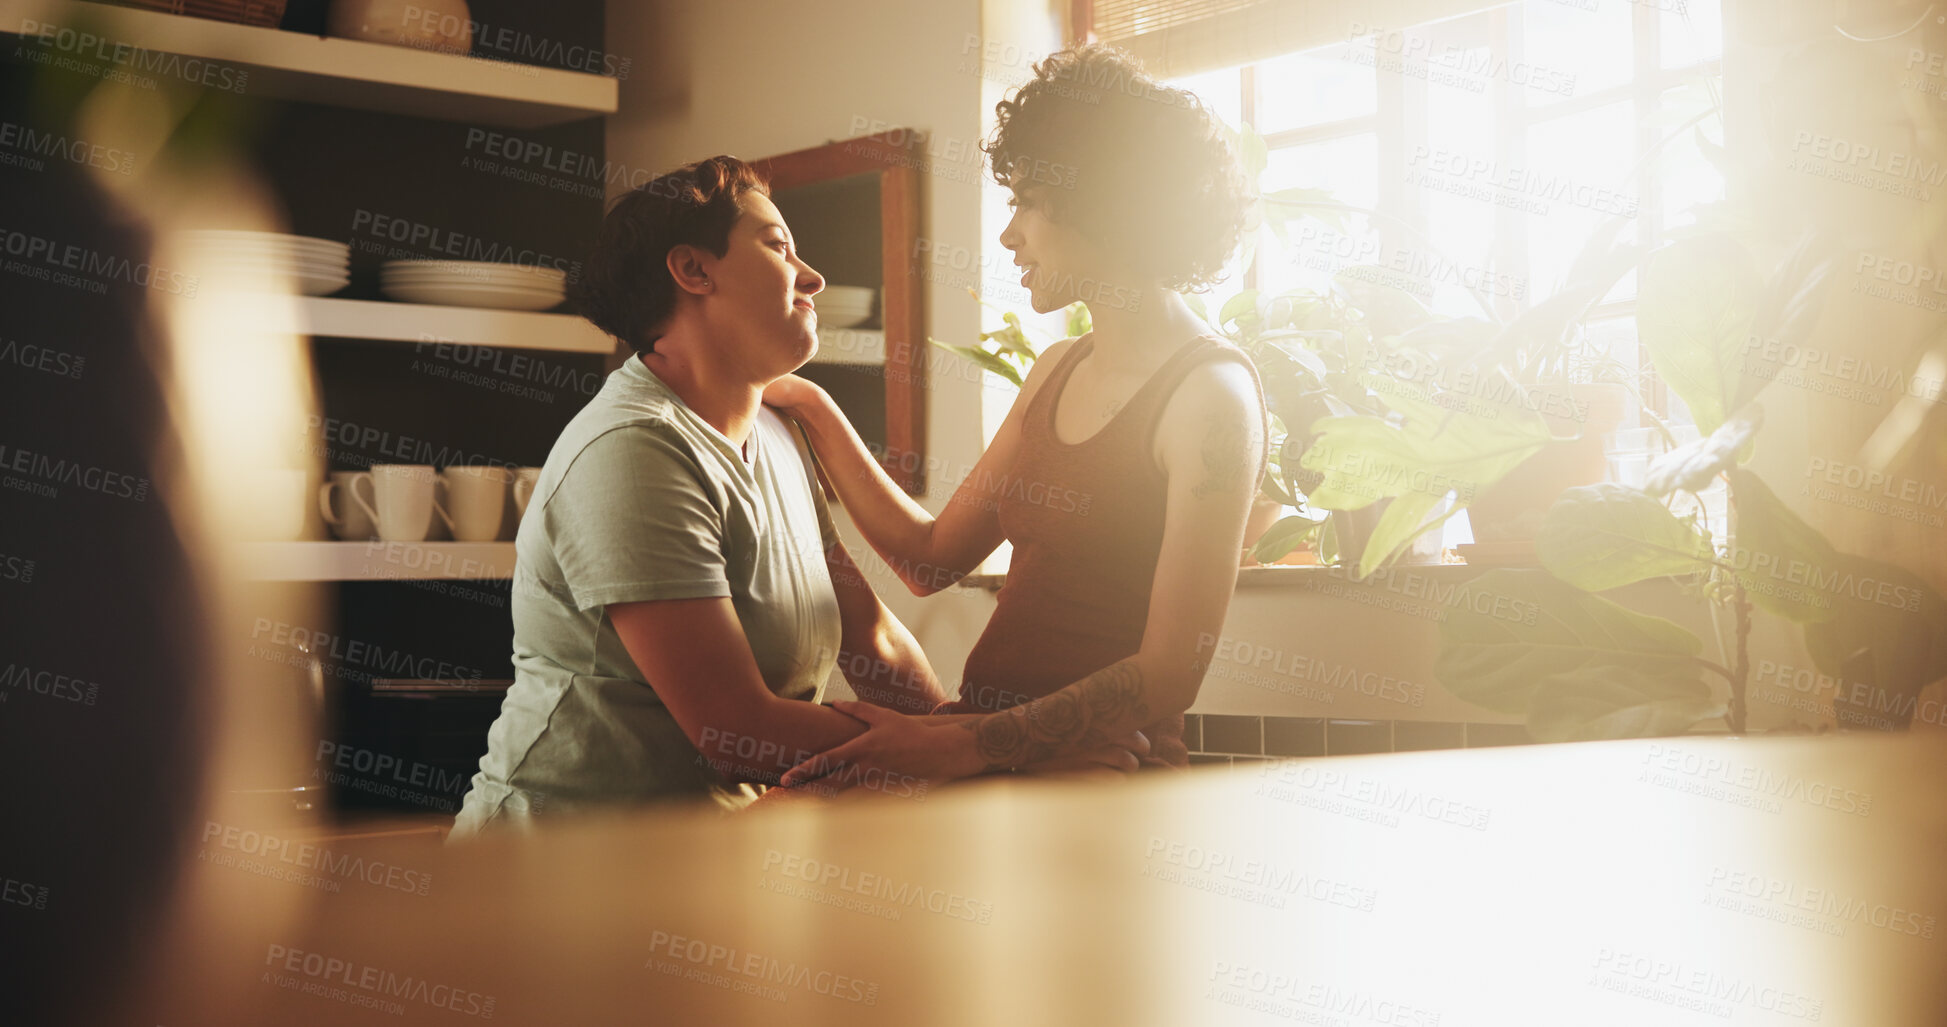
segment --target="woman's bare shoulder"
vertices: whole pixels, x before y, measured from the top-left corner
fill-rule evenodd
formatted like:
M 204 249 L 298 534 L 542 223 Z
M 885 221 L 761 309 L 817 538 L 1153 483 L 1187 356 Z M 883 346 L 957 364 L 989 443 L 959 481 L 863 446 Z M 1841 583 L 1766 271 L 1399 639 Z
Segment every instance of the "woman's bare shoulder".
M 1041 352 L 1031 366 L 1016 401 L 1017 405 L 1023 404 L 1032 397 L 1056 366 L 1082 337 L 1070 337 L 1052 343 Z

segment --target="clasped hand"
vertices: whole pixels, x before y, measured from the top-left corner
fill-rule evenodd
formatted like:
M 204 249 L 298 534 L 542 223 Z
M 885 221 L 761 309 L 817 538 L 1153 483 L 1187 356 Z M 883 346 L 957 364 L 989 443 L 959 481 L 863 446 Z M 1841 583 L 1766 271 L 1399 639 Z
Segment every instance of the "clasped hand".
M 867 725 L 865 733 L 796 765 L 783 776 L 781 785 L 795 788 L 815 783 L 838 792 L 860 788 L 884 790 L 896 783 L 894 790 L 902 793 L 917 780 L 940 783 L 994 770 L 978 752 L 972 723 L 990 715 L 910 716 L 857 701 L 837 701 L 831 707 Z M 1019 768 L 1021 772 L 1043 775 L 1134 773 L 1150 749 L 1148 739 L 1137 730 L 1122 738 L 1077 753 L 1058 755 Z

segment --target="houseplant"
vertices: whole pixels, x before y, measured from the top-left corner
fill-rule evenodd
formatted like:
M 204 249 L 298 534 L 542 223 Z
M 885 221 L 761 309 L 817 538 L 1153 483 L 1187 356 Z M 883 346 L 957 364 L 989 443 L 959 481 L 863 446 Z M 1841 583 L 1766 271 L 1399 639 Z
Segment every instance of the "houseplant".
M 1926 583 L 1902 568 L 1840 551 L 1790 509 L 1759 476 L 1745 468 L 1764 420 L 1758 398 L 1773 375 L 1746 343 L 1755 338 L 1802 345 L 1819 315 L 1833 257 L 1815 237 L 1803 241 L 1770 275 L 1761 279 L 1743 242 L 1721 231 L 1685 237 L 1653 254 L 1643 267 L 1637 317 L 1641 339 L 1659 373 L 1689 406 L 1704 436 L 1659 458 L 1641 489 L 1609 484 L 1572 490 L 1550 509 L 1537 544 L 1542 570 L 1492 570 L 1472 583 L 1477 591 L 1540 611 L 1532 624 L 1462 607 L 1444 621 L 1436 674 L 1454 694 L 1491 709 L 1524 715 L 1530 732 L 1545 741 L 1679 734 L 1720 717 L 1733 734 L 1747 730 L 1748 642 L 1755 615 L 1775 616 L 1798 625 L 1818 671 L 1854 686 L 1834 696 L 1839 710 L 1891 712 L 1909 718 L 1918 689 L 1947 673 L 1947 610 Z M 1665 618 L 1645 614 L 1596 593 L 1666 575 L 1694 583 L 1704 600 L 1729 610 L 1734 639 L 1711 661 L 1696 634 Z M 1714 525 L 1671 508 L 1721 479 L 1728 485 L 1735 525 Z

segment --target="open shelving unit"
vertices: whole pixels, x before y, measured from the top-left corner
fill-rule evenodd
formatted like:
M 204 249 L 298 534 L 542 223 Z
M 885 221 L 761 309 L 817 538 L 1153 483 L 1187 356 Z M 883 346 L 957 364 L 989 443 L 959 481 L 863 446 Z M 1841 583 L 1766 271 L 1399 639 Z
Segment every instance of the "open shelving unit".
M 265 304 L 262 317 L 284 317 L 284 330 L 316 337 L 425 343 L 431 342 L 581 353 L 609 353 L 616 347 L 613 339 L 578 315 L 364 300 L 303 297 L 293 307 L 283 302 Z
M 234 65 L 248 73 L 239 92 L 269 98 L 511 128 L 535 128 L 613 113 L 618 109 L 619 83 L 610 77 L 455 54 L 321 36 L 74 0 L 65 0 L 43 9 L 49 23 L 103 36 L 108 44 L 127 44 L 145 50 Z M 29 38 L 25 25 L 13 23 L 6 31 Z
M 242 543 L 247 575 L 251 580 L 297 582 L 357 581 L 492 580 L 512 578 L 516 551 L 513 542 L 477 542 L 290 541 Z

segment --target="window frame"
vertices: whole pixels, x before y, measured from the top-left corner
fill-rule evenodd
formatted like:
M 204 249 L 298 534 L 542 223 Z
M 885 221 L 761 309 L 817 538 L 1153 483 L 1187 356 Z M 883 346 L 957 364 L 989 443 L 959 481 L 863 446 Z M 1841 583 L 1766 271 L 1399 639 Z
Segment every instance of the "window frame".
M 1492 85 L 1495 120 L 1494 151 L 1497 161 L 1508 161 L 1536 127 L 1578 116 L 1627 99 L 1635 127 L 1632 172 L 1666 139 L 1658 137 L 1659 126 L 1648 116 L 1659 108 L 1668 92 L 1695 84 L 1715 84 L 1718 111 L 1722 113 L 1723 56 L 1667 67 L 1662 64 L 1661 4 L 1632 4 L 1631 73 L 1627 82 L 1537 106 L 1526 104 L 1520 88 L 1498 81 Z M 1372 113 L 1278 131 L 1263 137 L 1267 154 L 1368 134 L 1374 135 L 1379 169 L 1404 166 L 1407 148 L 1426 141 L 1425 97 L 1430 83 L 1402 75 L 1387 75 L 1374 66 L 1375 102 Z M 1444 42 L 1487 46 L 1495 57 L 1511 60 L 1520 23 L 1512 4 L 1417 28 Z M 1401 224 L 1425 237 L 1428 227 L 1426 205 L 1396 176 L 1381 174 L 1376 209 L 1380 216 L 1375 227 L 1384 246 L 1401 245 Z M 1522 211 L 1502 206 L 1494 212 L 1493 256 L 1513 273 L 1534 281 Z M 1653 245 L 1666 239 L 1663 187 L 1659 176 L 1647 174 L 1635 178 L 1639 240 Z M 1262 103 L 1258 61 L 1236 68 L 1240 117 L 1255 126 Z M 1638 341 L 1638 371 L 1644 404 L 1659 417 L 1669 413 L 1669 395 Z M 1632 317 L 1637 305 L 1633 296 L 1601 303 L 1587 315 L 1590 321 Z M 1260 285 L 1257 261 L 1243 275 L 1241 286 L 1251 290 Z M 1484 41 L 1438 37 L 1480 33 L 1484 27 Z M 1523 310 L 1535 301 L 1532 291 L 1519 302 Z

